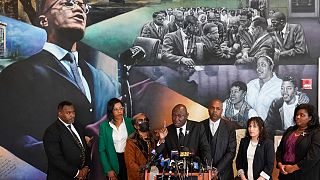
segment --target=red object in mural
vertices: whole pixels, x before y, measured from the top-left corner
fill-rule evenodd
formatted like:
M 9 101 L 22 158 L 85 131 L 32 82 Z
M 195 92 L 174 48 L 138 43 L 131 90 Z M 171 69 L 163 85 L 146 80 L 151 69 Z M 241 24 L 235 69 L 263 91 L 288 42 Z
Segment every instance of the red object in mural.
M 301 88 L 304 89 L 312 89 L 312 79 L 301 79 Z

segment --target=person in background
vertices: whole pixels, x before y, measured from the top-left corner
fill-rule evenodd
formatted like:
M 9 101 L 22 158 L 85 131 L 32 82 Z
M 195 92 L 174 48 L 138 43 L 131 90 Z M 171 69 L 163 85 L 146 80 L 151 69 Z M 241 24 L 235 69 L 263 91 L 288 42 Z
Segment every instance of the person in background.
M 90 160 L 90 152 L 87 146 L 84 133 L 84 128 L 79 122 L 75 121 L 75 109 L 72 103 L 67 101 L 64 101 L 58 104 L 58 116 L 57 120 L 53 123 L 46 129 L 43 137 L 43 141 L 44 147 L 48 160 L 47 180 L 66 179 L 87 179 L 87 176 L 90 170 L 89 168 Z
M 128 180 L 139 180 L 144 179 L 144 171 L 146 167 L 147 162 L 149 162 L 152 155 L 152 150 L 155 148 L 156 142 L 157 144 L 154 134 L 150 131 L 149 120 L 144 113 L 139 113 L 133 117 L 132 123 L 136 131 L 128 137 L 124 153 L 126 166 L 128 170 Z
M 247 86 L 244 82 L 240 81 L 236 81 L 231 84 L 229 99 L 228 97 L 223 103 L 223 110 L 222 115 L 238 125 L 238 128 L 246 128 L 247 122 L 249 118 L 253 117 L 258 116 L 257 112 L 245 101 L 245 99 L 247 91 Z
M 104 121 L 100 126 L 99 137 L 99 149 L 100 159 L 103 169 L 104 174 L 111 180 L 127 180 L 127 173 L 124 156 L 124 152 L 128 135 L 134 132 L 134 129 L 131 122 L 133 120 L 130 118 L 124 117 L 124 104 L 118 98 L 113 98 L 108 101 L 107 108 L 107 115 L 108 121 Z
M 241 139 L 239 149 L 236 160 L 236 165 L 238 172 L 238 176 L 243 180 L 267 180 L 272 179 L 272 174 L 274 163 L 274 159 L 275 155 L 273 142 L 265 136 L 267 136 L 263 120 L 259 117 L 253 117 L 248 120 L 247 124 L 247 128 L 246 137 Z
M 303 180 L 320 179 L 320 175 L 319 171 L 320 167 L 320 139 L 319 118 L 316 112 L 315 107 L 309 104 L 301 104 L 296 107 L 294 114 L 294 119 L 295 125 L 287 129 L 282 138 L 276 152 L 276 157 L 277 167 L 280 171 L 279 176 L 279 180 Z

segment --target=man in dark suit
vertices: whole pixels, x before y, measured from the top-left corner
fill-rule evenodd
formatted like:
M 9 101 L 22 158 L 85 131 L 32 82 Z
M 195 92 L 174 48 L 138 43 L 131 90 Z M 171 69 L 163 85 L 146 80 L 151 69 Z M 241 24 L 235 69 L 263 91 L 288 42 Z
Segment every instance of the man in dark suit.
M 56 105 L 60 102 L 66 100 L 73 102 L 75 107 L 78 111 L 77 116 L 80 122 L 85 126 L 99 120 L 104 116 L 107 102 L 110 98 L 118 96 L 118 82 L 101 71 L 96 69 L 78 56 L 77 43 L 83 36 L 85 31 L 87 15 L 89 8 L 82 0 L 78 1 L 46 0 L 42 2 L 39 19 L 41 27 L 47 31 L 47 41 L 44 45 L 43 50 L 27 59 L 14 63 L 3 70 L 0 75 L 0 112 L 3 123 L 0 127 L 0 144 L 20 158 L 43 171 L 46 171 L 46 160 L 41 140 L 45 128 L 52 123 L 52 117 L 56 117 Z
M 287 20 L 285 14 L 281 12 L 277 12 L 272 15 L 271 20 L 272 26 L 274 30 L 272 34 L 276 40 L 277 44 L 277 48 L 279 51 L 280 57 L 287 58 L 298 56 L 307 55 L 308 51 L 307 50 L 307 46 L 302 26 L 299 24 L 293 24 L 287 23 Z
M 169 32 L 168 26 L 164 24 L 164 21 L 166 16 L 166 12 L 164 11 L 157 11 L 159 12 L 154 12 L 152 16 L 153 17 L 153 21 L 151 22 L 149 22 L 143 26 L 140 36 L 143 37 L 152 38 L 161 40 L 162 43 L 165 35 Z
M 45 150 L 48 160 L 47 180 L 53 179 L 52 180 L 58 179 L 62 180 L 73 179 L 75 178 L 80 179 L 85 179 L 89 171 L 90 154 L 87 147 L 84 134 L 84 130 L 83 126 L 79 123 L 75 121 L 75 111 L 74 107 L 71 102 L 65 101 L 58 104 L 58 119 L 47 128 L 43 137 L 43 142 Z
M 188 16 L 187 15 L 183 24 L 183 29 L 180 29 L 174 32 L 165 35 L 163 42 L 162 53 L 162 61 L 171 65 L 176 65 L 180 64 L 184 65 L 191 66 L 195 65 L 196 55 L 197 54 L 196 49 L 196 42 L 200 41 L 198 36 L 196 36 L 196 35 L 199 29 L 198 28 L 197 18 L 193 16 L 189 15 Z
M 233 124 L 228 120 L 220 116 L 222 115 L 223 109 L 223 105 L 221 100 L 217 99 L 212 100 L 208 108 L 209 115 L 209 119 L 202 121 L 203 126 L 204 124 L 206 136 L 210 145 L 211 151 L 212 161 L 212 165 L 217 168 L 217 174 L 213 174 L 220 180 L 230 180 L 234 178 L 233 174 L 232 161 L 235 156 L 236 152 L 236 137 L 235 128 Z
M 256 63 L 257 58 L 261 55 L 264 54 L 269 51 L 274 51 L 275 45 L 275 41 L 267 31 L 268 24 L 266 19 L 261 17 L 257 17 L 252 21 L 250 29 L 252 34 L 253 42 L 254 42 L 250 48 L 251 49 L 246 48 L 242 50 L 242 57 L 236 61 L 237 64 Z
M 203 163 L 210 162 L 211 157 L 210 154 L 210 148 L 207 140 L 205 137 L 205 133 L 204 128 L 202 124 L 194 121 L 188 120 L 188 116 L 189 114 L 185 105 L 179 104 L 173 108 L 172 113 L 172 120 L 173 124 L 169 125 L 166 131 L 166 135 L 160 135 L 160 139 L 159 143 L 164 142 L 159 147 L 159 149 L 164 149 L 164 152 L 169 154 L 173 150 L 183 150 L 182 147 L 189 149 L 189 151 L 193 152 L 196 156 L 200 157 Z M 156 151 L 162 151 L 158 150 Z

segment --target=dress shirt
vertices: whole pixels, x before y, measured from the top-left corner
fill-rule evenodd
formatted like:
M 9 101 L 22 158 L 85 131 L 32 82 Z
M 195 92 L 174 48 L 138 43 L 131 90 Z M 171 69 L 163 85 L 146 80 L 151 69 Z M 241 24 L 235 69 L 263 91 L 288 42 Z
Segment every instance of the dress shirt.
M 127 129 L 125 124 L 124 119 L 123 120 L 119 127 L 117 128 L 113 122 L 114 121 L 109 122 L 110 127 L 114 130 L 112 132 L 112 136 L 114 143 L 115 149 L 117 153 L 123 153 L 125 149 L 126 143 L 126 142 L 128 135 Z
M 49 52 L 57 58 L 73 77 L 70 65 L 70 62 L 62 59 L 68 52 L 68 51 L 64 49 L 57 45 L 50 43 L 46 42 L 43 47 L 43 49 Z M 80 67 L 78 65 L 78 70 L 85 90 L 85 94 L 89 102 L 91 103 L 91 96 L 89 87 L 88 83 L 82 73 L 82 71 Z M 76 61 L 77 65 L 78 63 L 78 53 L 76 50 L 75 52 L 71 52 L 74 54 Z
M 178 138 L 179 138 L 180 128 L 182 128 L 182 132 L 184 135 L 185 137 L 186 133 L 186 127 L 187 121 L 182 127 L 178 128 L 176 128 L 176 130 Z
M 220 123 L 220 119 L 215 122 L 213 120 L 209 119 L 210 124 L 209 122 L 209 124 L 212 136 L 214 136 L 218 128 Z
M 254 180 L 253 175 L 253 165 L 254 157 L 257 145 L 258 145 L 258 142 L 256 142 L 250 141 L 247 151 L 247 155 L 248 169 L 247 173 L 248 177 L 248 180 Z
M 185 55 L 187 53 L 188 41 L 188 39 L 186 39 L 187 35 L 183 32 L 183 30 L 180 31 L 181 33 L 183 43 L 184 51 Z
M 259 116 L 258 115 L 257 112 L 253 109 L 251 108 L 248 112 L 248 118 L 255 117 Z M 223 110 L 222 115 L 226 116 L 225 115 L 225 111 L 227 107 L 227 104 L 225 100 L 223 103 Z M 232 105 L 233 107 L 233 115 L 237 115 L 238 114 L 240 110 L 235 109 L 234 105 Z
M 68 130 L 70 130 L 68 126 L 69 125 L 71 126 L 71 129 L 75 135 L 76 135 L 83 147 L 83 143 L 77 131 L 71 122 L 71 124 L 69 124 L 68 124 L 63 121 L 58 117 L 59 120 L 65 125 Z
M 281 31 L 283 33 L 283 37 L 284 35 L 286 33 L 287 27 L 287 22 L 284 27 Z M 285 39 L 284 38 L 284 37 L 281 38 Z

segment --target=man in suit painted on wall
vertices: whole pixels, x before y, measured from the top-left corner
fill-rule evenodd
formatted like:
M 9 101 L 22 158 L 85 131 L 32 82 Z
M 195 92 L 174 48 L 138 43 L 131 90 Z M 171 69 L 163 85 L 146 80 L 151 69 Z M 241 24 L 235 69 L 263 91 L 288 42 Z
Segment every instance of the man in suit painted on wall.
M 196 57 L 196 42 L 199 42 L 199 37 L 197 36 L 196 35 L 199 30 L 198 27 L 198 21 L 196 17 L 189 15 L 185 17 L 185 20 L 183 24 L 183 29 L 180 29 L 174 32 L 165 35 L 163 42 L 162 53 L 162 61 L 171 65 L 176 65 L 180 64 L 184 65 L 191 66 L 195 65 Z
M 157 11 L 159 12 L 154 12 L 152 16 L 153 17 L 153 21 L 151 22 L 149 22 L 143 26 L 140 36 L 143 37 L 152 38 L 161 40 L 162 43 L 165 35 L 169 32 L 168 26 L 164 24 L 164 21 L 166 16 L 166 12 L 164 11 Z
M 276 40 L 277 44 L 276 48 L 280 51 L 279 52 L 280 58 L 288 58 L 292 57 L 297 56 L 307 55 L 308 51 L 307 50 L 307 46 L 305 37 L 303 29 L 301 25 L 299 24 L 295 24 L 287 23 L 287 20 L 285 14 L 281 12 L 276 12 L 271 16 L 271 20 L 272 26 L 274 30 L 272 34 Z
M 251 35 L 252 33 L 253 43 L 249 50 L 246 48 L 242 50 L 242 56 L 240 59 L 236 60 L 236 64 L 256 63 L 258 57 L 263 54 L 271 50 L 274 50 L 275 46 L 275 41 L 267 31 L 268 24 L 266 19 L 262 17 L 256 17 L 252 22 L 250 27 Z
M 176 10 L 174 13 L 174 20 L 169 23 L 168 22 L 169 33 L 177 31 L 179 29 L 183 28 L 184 16 L 182 11 Z
M 206 136 L 210 145 L 211 151 L 212 161 L 212 165 L 217 168 L 217 174 L 213 174 L 216 175 L 219 180 L 230 180 L 234 178 L 233 174 L 232 161 L 235 156 L 236 152 L 236 134 L 234 125 L 227 119 L 221 117 L 223 110 L 223 104 L 221 100 L 217 99 L 212 100 L 208 107 L 209 119 L 202 121 L 203 126 L 204 124 Z
M 44 134 L 43 139 L 44 148 L 48 159 L 48 165 L 47 178 L 48 180 L 53 179 L 51 180 L 57 179 L 64 180 L 77 178 L 78 179 L 86 179 L 89 172 L 90 153 L 87 147 L 85 138 L 84 133 L 84 127 L 79 123 L 75 119 L 75 109 L 72 103 L 67 101 L 64 101 L 58 104 L 58 119 L 47 128 Z
M 0 144 L 20 158 L 43 171 L 46 170 L 45 156 L 41 140 L 43 134 L 46 127 L 52 123 L 52 117 L 56 117 L 56 105 L 60 102 L 66 100 L 72 102 L 77 110 L 77 116 L 80 122 L 85 126 L 101 119 L 104 115 L 107 101 L 113 97 L 119 96 L 118 89 L 118 82 L 101 71 L 96 69 L 84 60 L 79 57 L 77 49 L 77 42 L 81 40 L 84 35 L 86 25 L 87 15 L 89 11 L 88 5 L 81 0 L 76 1 L 70 0 L 66 1 L 62 0 L 48 0 L 42 1 L 39 18 L 40 26 L 47 31 L 47 41 L 40 52 L 24 60 L 14 63 L 3 70 L 0 75 L 0 111 L 2 123 L 0 127 Z M 82 79 L 77 82 L 74 74 L 78 69 L 77 79 Z
M 163 151 L 170 154 L 171 150 L 177 150 L 181 151 L 182 147 L 189 149 L 192 152 L 197 156 L 200 157 L 203 163 L 209 162 L 211 158 L 210 153 L 210 148 L 207 140 L 205 134 L 204 128 L 202 124 L 188 119 L 189 114 L 185 105 L 181 104 L 177 104 L 172 110 L 172 120 L 173 124 L 169 125 L 166 130 L 167 133 L 164 135 L 160 135 L 159 143 L 164 142 L 159 146 L 157 151 Z

